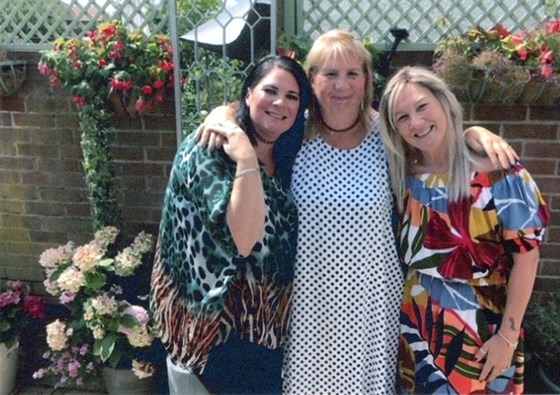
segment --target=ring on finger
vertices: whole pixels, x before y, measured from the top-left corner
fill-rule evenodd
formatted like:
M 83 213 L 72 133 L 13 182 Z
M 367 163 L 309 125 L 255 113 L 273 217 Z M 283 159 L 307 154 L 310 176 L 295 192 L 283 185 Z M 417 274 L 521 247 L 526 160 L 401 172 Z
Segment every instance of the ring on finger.
M 481 351 L 485 354 L 488 352 L 487 350 L 481 347 L 480 350 Z

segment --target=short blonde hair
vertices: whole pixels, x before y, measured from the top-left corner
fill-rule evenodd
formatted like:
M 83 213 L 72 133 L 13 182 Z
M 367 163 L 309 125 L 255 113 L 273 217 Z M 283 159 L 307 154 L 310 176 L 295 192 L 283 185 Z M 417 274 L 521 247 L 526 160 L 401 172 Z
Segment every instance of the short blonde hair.
M 333 29 L 323 34 L 315 41 L 307 56 L 305 63 L 305 67 L 310 83 L 313 84 L 314 79 L 319 69 L 329 60 L 354 58 L 360 62 L 365 76 L 365 93 L 362 102 L 362 108 L 365 110 L 360 112 L 360 123 L 368 128 L 374 112 L 372 108 L 374 95 L 373 84 L 372 58 L 370 53 L 361 41 L 352 33 L 339 29 Z M 320 105 L 314 94 L 312 96 L 307 124 L 307 138 L 313 137 L 317 130 L 323 126 L 319 123 L 320 112 Z

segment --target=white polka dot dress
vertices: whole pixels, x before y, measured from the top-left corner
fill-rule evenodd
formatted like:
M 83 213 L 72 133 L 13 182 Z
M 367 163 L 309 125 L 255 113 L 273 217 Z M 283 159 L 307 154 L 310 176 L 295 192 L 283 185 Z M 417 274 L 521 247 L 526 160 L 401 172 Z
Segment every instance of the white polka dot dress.
M 292 325 L 284 360 L 284 392 L 291 394 L 375 394 L 394 393 L 398 339 L 398 316 L 401 304 L 402 280 L 391 224 L 391 197 L 385 155 L 376 120 L 375 126 L 358 148 L 343 150 L 331 147 L 319 136 L 313 140 L 305 142 L 296 160 L 292 187 L 299 214 L 299 231 L 295 273 Z

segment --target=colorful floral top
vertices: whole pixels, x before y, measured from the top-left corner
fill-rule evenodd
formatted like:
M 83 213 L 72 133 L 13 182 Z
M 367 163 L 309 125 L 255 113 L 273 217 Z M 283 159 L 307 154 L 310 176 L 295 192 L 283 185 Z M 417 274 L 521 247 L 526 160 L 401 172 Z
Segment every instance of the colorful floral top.
M 400 247 L 406 275 L 400 319 L 399 366 L 400 387 L 407 393 L 441 393 L 456 394 L 479 393 L 521 393 L 523 389 L 524 355 L 522 337 L 513 357 L 514 363 L 492 382 L 479 381 L 484 361 L 475 361 L 474 356 L 480 348 L 500 327 L 507 296 L 507 279 L 513 264 L 512 253 L 523 253 L 539 246 L 543 240 L 545 227 L 549 221 L 549 211 L 530 174 L 519 163 L 510 169 L 484 173 L 474 173 L 471 182 L 471 198 L 452 204 L 448 199 L 448 174 L 423 174 L 408 178 L 408 188 L 404 214 L 401 219 Z
M 151 306 L 160 330 L 160 336 L 174 362 L 197 372 L 203 371 L 209 353 L 214 345 L 224 343 L 232 333 L 246 340 L 272 349 L 284 345 L 291 305 L 297 218 L 296 208 L 288 192 L 277 179 L 260 172 L 265 192 L 266 214 L 264 232 L 248 257 L 239 255 L 226 221 L 226 212 L 234 181 L 236 165 L 222 150 L 209 150 L 199 147 L 194 138 L 189 137 L 181 145 L 175 158 L 165 197 L 152 280 Z
M 549 213 L 542 197 L 529 173 L 519 164 L 510 169 L 486 173 L 474 173 L 471 183 L 471 202 L 449 204 L 447 194 L 448 174 L 424 174 L 408 178 L 409 187 L 405 209 L 405 214 L 401 222 L 401 249 L 406 266 L 432 276 L 459 281 L 476 281 L 482 283 L 490 281 L 506 281 L 502 276 L 489 278 L 496 271 L 505 275 L 511 268 L 510 254 L 528 251 L 536 247 L 542 242 L 544 235 L 543 229 L 549 219 Z

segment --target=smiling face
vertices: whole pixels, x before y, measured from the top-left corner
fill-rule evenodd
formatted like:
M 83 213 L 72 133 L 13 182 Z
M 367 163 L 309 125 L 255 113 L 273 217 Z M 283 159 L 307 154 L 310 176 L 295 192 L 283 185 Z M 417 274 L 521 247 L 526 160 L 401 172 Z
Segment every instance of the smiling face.
M 359 111 L 365 92 L 365 86 L 366 76 L 363 70 L 362 63 L 356 58 L 351 56 L 345 57 L 336 57 L 332 56 L 314 73 L 312 87 L 321 107 L 323 116 L 326 118 L 330 116 L 334 118 L 338 116 L 337 114 L 348 115 L 354 113 L 350 119 L 353 120 Z M 344 123 L 348 123 L 348 118 L 340 120 Z
M 446 158 L 448 150 L 448 144 L 449 132 L 447 116 L 442 105 L 436 96 L 428 89 L 417 83 L 409 82 L 404 85 L 398 97 L 395 102 L 393 119 L 400 135 L 407 143 L 421 151 L 425 157 L 442 160 Z
M 299 109 L 300 101 L 300 94 L 299 87 L 295 78 L 291 73 L 285 70 L 275 67 L 268 72 L 254 87 L 248 90 L 245 100 L 250 112 L 251 119 L 256 132 L 266 139 L 275 140 L 278 138 L 294 124 Z

